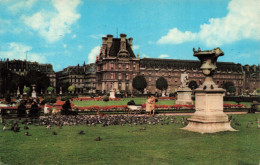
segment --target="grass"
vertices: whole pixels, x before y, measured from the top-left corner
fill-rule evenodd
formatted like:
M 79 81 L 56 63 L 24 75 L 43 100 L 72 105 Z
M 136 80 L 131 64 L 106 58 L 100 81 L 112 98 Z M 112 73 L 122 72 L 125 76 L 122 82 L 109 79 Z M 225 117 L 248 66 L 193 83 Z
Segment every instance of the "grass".
M 148 128 L 144 131 L 140 131 L 141 125 L 130 127 L 128 125 L 122 126 L 114 126 L 102 127 L 99 125 L 95 127 L 88 127 L 84 125 L 78 126 L 64 126 L 62 130 L 54 127 L 50 130 L 46 130 L 44 126 L 30 126 L 29 132 L 33 136 L 24 136 L 25 129 L 18 133 L 0 130 L 0 164 L 156 164 L 179 164 L 184 165 L 195 164 L 206 165 L 210 164 L 214 165 L 247 164 L 259 164 L 260 152 L 260 132 L 254 119 L 260 118 L 260 114 L 247 114 L 245 115 L 233 115 L 241 124 L 241 126 L 237 126 L 232 123 L 232 127 L 240 131 L 236 132 L 223 132 L 211 134 L 202 134 L 184 131 L 179 128 L 183 127 L 179 124 L 159 125 L 144 125 Z M 250 128 L 245 128 L 249 121 L 255 122 Z M 80 135 L 76 134 L 81 130 L 85 131 L 85 135 Z M 103 139 L 100 141 L 93 141 L 99 135 Z M 54 130 L 59 134 L 55 136 L 50 133 Z M 182 117 L 176 117 L 178 120 Z M 4 127 L 0 124 L 0 128 Z
M 144 104 L 146 102 L 146 98 L 142 97 L 138 98 L 123 98 L 123 101 L 110 101 L 106 102 L 102 101 L 73 101 L 73 103 L 77 106 L 83 107 L 95 105 L 100 106 L 120 105 L 127 105 L 127 102 L 131 101 L 129 100 L 134 100 L 136 104 Z M 159 101 L 155 103 L 158 105 L 174 105 L 176 100 L 157 100 Z M 247 105 L 248 108 L 251 107 L 252 102 L 242 102 L 239 104 Z M 223 102 L 226 103 L 237 104 L 236 102 L 228 101 Z M 260 110 L 260 106 L 258 106 L 258 110 Z
M 106 102 L 102 101 L 73 101 L 73 102 L 76 106 L 80 106 L 82 107 L 95 105 L 102 106 L 119 105 L 127 105 L 127 102 L 131 101 L 129 100 L 134 100 L 136 104 L 141 104 L 145 103 L 147 99 L 143 97 L 139 98 L 123 98 L 123 100 L 121 101 L 110 101 Z M 155 104 L 162 105 L 170 105 L 175 104 L 175 100 L 160 100 Z

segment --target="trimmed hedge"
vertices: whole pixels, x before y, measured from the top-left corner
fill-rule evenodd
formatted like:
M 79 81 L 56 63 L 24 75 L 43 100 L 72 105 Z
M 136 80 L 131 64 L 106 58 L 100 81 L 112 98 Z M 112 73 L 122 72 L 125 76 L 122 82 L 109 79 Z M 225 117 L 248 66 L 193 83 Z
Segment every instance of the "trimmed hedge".
M 240 97 L 236 96 L 238 97 L 232 96 L 234 97 L 230 96 L 225 96 L 224 99 L 224 101 L 233 101 L 238 103 L 243 102 L 251 102 L 256 101 L 260 102 L 260 97 Z

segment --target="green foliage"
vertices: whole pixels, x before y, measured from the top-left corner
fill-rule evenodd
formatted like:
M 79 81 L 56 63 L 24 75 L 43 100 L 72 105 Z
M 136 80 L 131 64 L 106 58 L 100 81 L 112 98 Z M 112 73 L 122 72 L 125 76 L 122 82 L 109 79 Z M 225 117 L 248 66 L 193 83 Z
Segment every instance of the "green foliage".
M 54 95 L 49 95 L 44 97 L 44 101 L 50 103 L 56 103 L 56 96 Z
M 133 79 L 133 83 L 132 84 L 133 88 L 143 93 L 144 89 L 147 87 L 147 83 L 144 77 L 145 76 L 139 75 L 137 76 Z
M 156 88 L 160 90 L 166 90 L 168 88 L 168 84 L 166 79 L 163 77 L 159 77 L 156 82 Z
M 259 88 L 257 89 L 256 90 L 257 94 L 260 94 L 260 88 Z
M 44 91 L 48 87 L 50 86 L 50 80 L 45 73 L 44 73 L 37 71 L 32 70 L 28 72 L 24 79 L 25 79 L 23 83 L 27 83 L 25 84 L 29 86 L 34 85 L 36 85 L 36 92 L 39 93 L 42 91 L 40 90 Z
M 191 89 L 196 89 L 198 86 L 196 81 L 192 80 L 191 82 L 190 80 L 188 87 Z
M 227 90 L 229 90 L 227 89 L 231 86 L 234 86 L 234 83 L 230 81 L 227 81 L 229 82 L 226 82 L 223 84 L 223 88 Z
M 236 92 L 236 88 L 233 86 L 229 86 L 227 90 L 227 92 L 231 93 L 235 93 Z
M 0 88 L 1 94 L 5 94 L 9 92 L 11 93 L 14 92 L 16 93 L 17 87 L 17 83 L 19 80 L 19 75 L 16 74 L 7 69 L 3 68 L 1 68 L 0 71 Z
M 71 95 L 64 95 L 66 96 L 62 96 L 61 99 L 63 101 L 69 100 L 73 98 Z
M 72 85 L 68 87 L 68 91 L 71 92 L 75 90 L 75 87 Z
M 23 92 L 29 94 L 30 90 L 31 91 L 30 87 L 25 87 L 23 90 Z
M 50 86 L 50 87 L 47 88 L 48 93 L 49 92 L 53 92 L 54 90 L 54 88 Z
M 103 101 L 108 102 L 109 101 L 109 97 L 108 96 L 104 96 L 103 99 Z

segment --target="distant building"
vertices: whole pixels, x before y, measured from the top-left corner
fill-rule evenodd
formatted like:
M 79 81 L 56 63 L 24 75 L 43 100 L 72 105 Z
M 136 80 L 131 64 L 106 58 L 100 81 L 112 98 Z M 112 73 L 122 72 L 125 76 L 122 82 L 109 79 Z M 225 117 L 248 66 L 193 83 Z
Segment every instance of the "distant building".
M 66 68 L 63 69 L 63 70 L 56 73 L 57 74 L 57 78 L 58 88 L 64 84 L 73 85 L 75 88 L 75 93 L 90 93 L 95 91 L 96 87 L 96 66 L 93 64 L 87 64 L 86 66 L 85 62 L 84 62 L 83 66 L 76 65 L 78 66 L 70 66 Z M 62 89 L 63 91 L 65 90 L 66 92 L 66 89 Z M 83 91 L 86 90 L 88 91 Z
M 108 36 L 101 39 L 103 40 L 101 49 L 100 53 L 97 57 L 96 62 L 96 74 L 97 90 L 98 92 L 107 93 L 112 89 L 116 89 L 119 93 L 130 92 L 133 90 L 132 86 L 132 82 L 133 78 L 139 74 L 139 66 L 140 60 L 138 56 L 136 57 L 132 49 L 132 42 L 133 38 L 127 39 L 125 34 L 120 34 L 120 38 L 115 38 L 111 35 L 106 35 Z
M 49 77 L 50 81 L 50 85 L 55 88 L 56 86 L 56 75 L 51 64 L 40 64 L 37 62 L 32 62 L 24 60 L 25 61 L 19 60 L 10 60 L 7 58 L 8 59 L 4 60 L 1 59 L 0 63 L 0 67 L 5 68 L 19 75 L 25 75 L 30 71 L 32 70 L 37 71 L 44 73 Z

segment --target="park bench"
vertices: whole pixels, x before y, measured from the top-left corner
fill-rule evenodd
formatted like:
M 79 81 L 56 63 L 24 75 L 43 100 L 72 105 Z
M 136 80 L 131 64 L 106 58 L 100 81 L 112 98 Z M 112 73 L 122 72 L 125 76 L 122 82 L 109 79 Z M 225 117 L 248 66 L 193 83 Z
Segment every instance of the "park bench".
M 4 121 L 6 119 L 13 119 L 28 118 L 39 118 L 39 116 L 40 116 L 42 112 L 40 110 L 38 114 L 34 116 L 30 116 L 29 113 L 24 114 L 26 115 L 20 116 L 19 117 L 18 111 L 18 107 L 14 106 L 15 107 L 0 107 L 1 121 Z M 29 112 L 29 108 L 25 111 Z

